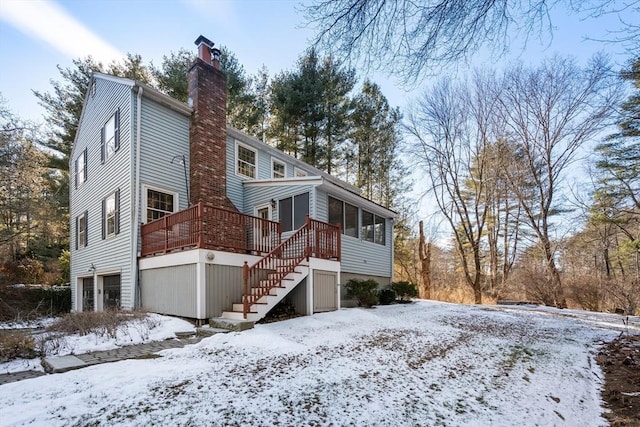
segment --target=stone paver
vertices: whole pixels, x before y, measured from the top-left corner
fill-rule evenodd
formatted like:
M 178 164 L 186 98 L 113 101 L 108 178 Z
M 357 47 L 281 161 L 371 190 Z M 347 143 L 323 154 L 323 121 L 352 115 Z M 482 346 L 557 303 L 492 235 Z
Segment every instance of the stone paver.
M 94 365 L 132 359 L 149 357 L 163 350 L 175 348 L 181 348 L 187 345 L 196 343 L 209 336 L 219 333 L 225 333 L 230 331 L 228 330 L 213 328 L 207 328 L 205 329 L 199 329 L 195 335 L 191 334 L 177 334 L 180 338 L 121 347 L 116 349 L 86 353 L 77 355 L 49 357 L 44 359 L 43 364 L 48 373 L 59 373 Z M 0 374 L 0 385 L 46 375 L 46 373 L 37 371 L 24 371 L 8 374 Z

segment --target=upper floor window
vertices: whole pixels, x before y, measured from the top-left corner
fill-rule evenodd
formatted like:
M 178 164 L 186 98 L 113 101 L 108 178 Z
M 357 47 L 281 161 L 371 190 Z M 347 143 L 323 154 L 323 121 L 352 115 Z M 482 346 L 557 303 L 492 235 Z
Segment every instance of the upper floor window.
M 256 151 L 246 146 L 236 143 L 236 150 L 237 168 L 236 170 L 237 174 L 245 176 L 249 178 L 256 178 L 257 156 Z
M 105 198 L 102 203 L 102 239 L 119 234 L 120 229 L 120 190 L 117 190 Z
M 101 144 L 101 161 L 103 163 L 116 153 L 120 146 L 120 110 L 118 109 L 115 113 L 106 123 L 102 129 Z
M 276 179 L 285 178 L 286 174 L 286 167 L 285 163 L 281 161 L 274 158 L 272 158 L 272 178 Z
M 362 216 L 361 231 L 362 239 L 368 241 L 383 245 L 385 245 L 385 218 L 379 216 L 369 212 L 362 210 Z
M 328 203 L 329 219 L 329 223 L 335 225 L 340 225 L 343 234 L 353 237 L 358 237 L 358 209 L 357 207 L 330 196 L 329 197 Z
M 294 168 L 294 176 L 297 177 L 302 177 L 307 176 L 307 173 L 304 171 L 300 169 L 296 168 Z
M 75 179 L 75 188 L 79 188 L 87 179 L 87 148 L 85 148 L 80 155 L 76 158 L 75 163 L 75 169 L 74 173 Z
M 86 211 L 80 215 L 76 219 L 76 249 L 87 246 L 88 238 L 87 240 L 88 226 L 88 211 Z
M 163 217 L 174 212 L 177 204 L 177 197 L 175 193 L 165 192 L 149 188 L 146 188 L 146 223 Z

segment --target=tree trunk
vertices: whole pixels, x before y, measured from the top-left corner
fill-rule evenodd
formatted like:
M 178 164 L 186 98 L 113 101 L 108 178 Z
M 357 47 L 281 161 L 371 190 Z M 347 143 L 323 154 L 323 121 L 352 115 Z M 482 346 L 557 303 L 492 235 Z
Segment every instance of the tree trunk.
M 431 299 L 431 274 L 430 270 L 431 256 L 431 250 L 430 243 L 425 243 L 425 238 L 424 234 L 423 221 L 419 221 L 419 257 L 421 261 L 422 289 L 422 293 L 421 298 L 426 299 Z

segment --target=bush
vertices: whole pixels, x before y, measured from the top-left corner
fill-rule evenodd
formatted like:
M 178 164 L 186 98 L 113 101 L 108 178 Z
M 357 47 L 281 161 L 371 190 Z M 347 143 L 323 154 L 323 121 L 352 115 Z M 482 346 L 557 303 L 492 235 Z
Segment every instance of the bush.
M 14 331 L 8 331 L 0 330 L 0 363 L 2 363 L 18 358 L 32 359 L 40 356 L 40 352 L 36 350 L 36 346 L 32 335 L 26 332 Z
M 48 332 L 58 332 L 66 334 L 74 334 L 85 335 L 93 333 L 99 336 L 104 336 L 116 338 L 116 332 L 119 326 L 124 324 L 131 320 L 146 318 L 147 313 L 143 311 L 137 311 L 133 312 L 129 311 L 110 310 L 106 310 L 101 312 L 82 312 L 68 313 L 46 328 Z
M 378 284 L 375 280 L 368 280 L 350 279 L 345 285 L 348 298 L 354 298 L 359 307 L 363 307 L 370 308 L 378 302 L 377 290 Z
M 394 290 L 390 288 L 382 289 L 379 293 L 379 300 L 381 305 L 389 305 L 394 303 L 396 299 L 396 294 Z
M 394 282 L 389 286 L 394 290 L 396 295 L 398 296 L 401 301 L 408 301 L 412 298 L 418 297 L 418 291 L 417 286 L 413 283 L 405 281 L 401 281 L 399 282 Z

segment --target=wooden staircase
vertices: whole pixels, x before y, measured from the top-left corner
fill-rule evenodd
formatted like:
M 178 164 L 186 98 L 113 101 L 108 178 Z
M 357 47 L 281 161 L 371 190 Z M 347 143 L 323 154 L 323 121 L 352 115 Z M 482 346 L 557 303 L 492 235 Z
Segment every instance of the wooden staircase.
M 231 311 L 222 312 L 222 318 L 235 321 L 248 321 L 255 322 L 263 318 L 267 313 L 302 281 L 309 275 L 309 257 L 340 260 L 340 228 L 323 222 L 311 219 L 307 216 L 304 225 L 260 260 L 251 266 L 245 262 L 243 269 L 244 290 L 242 302 L 234 303 Z

